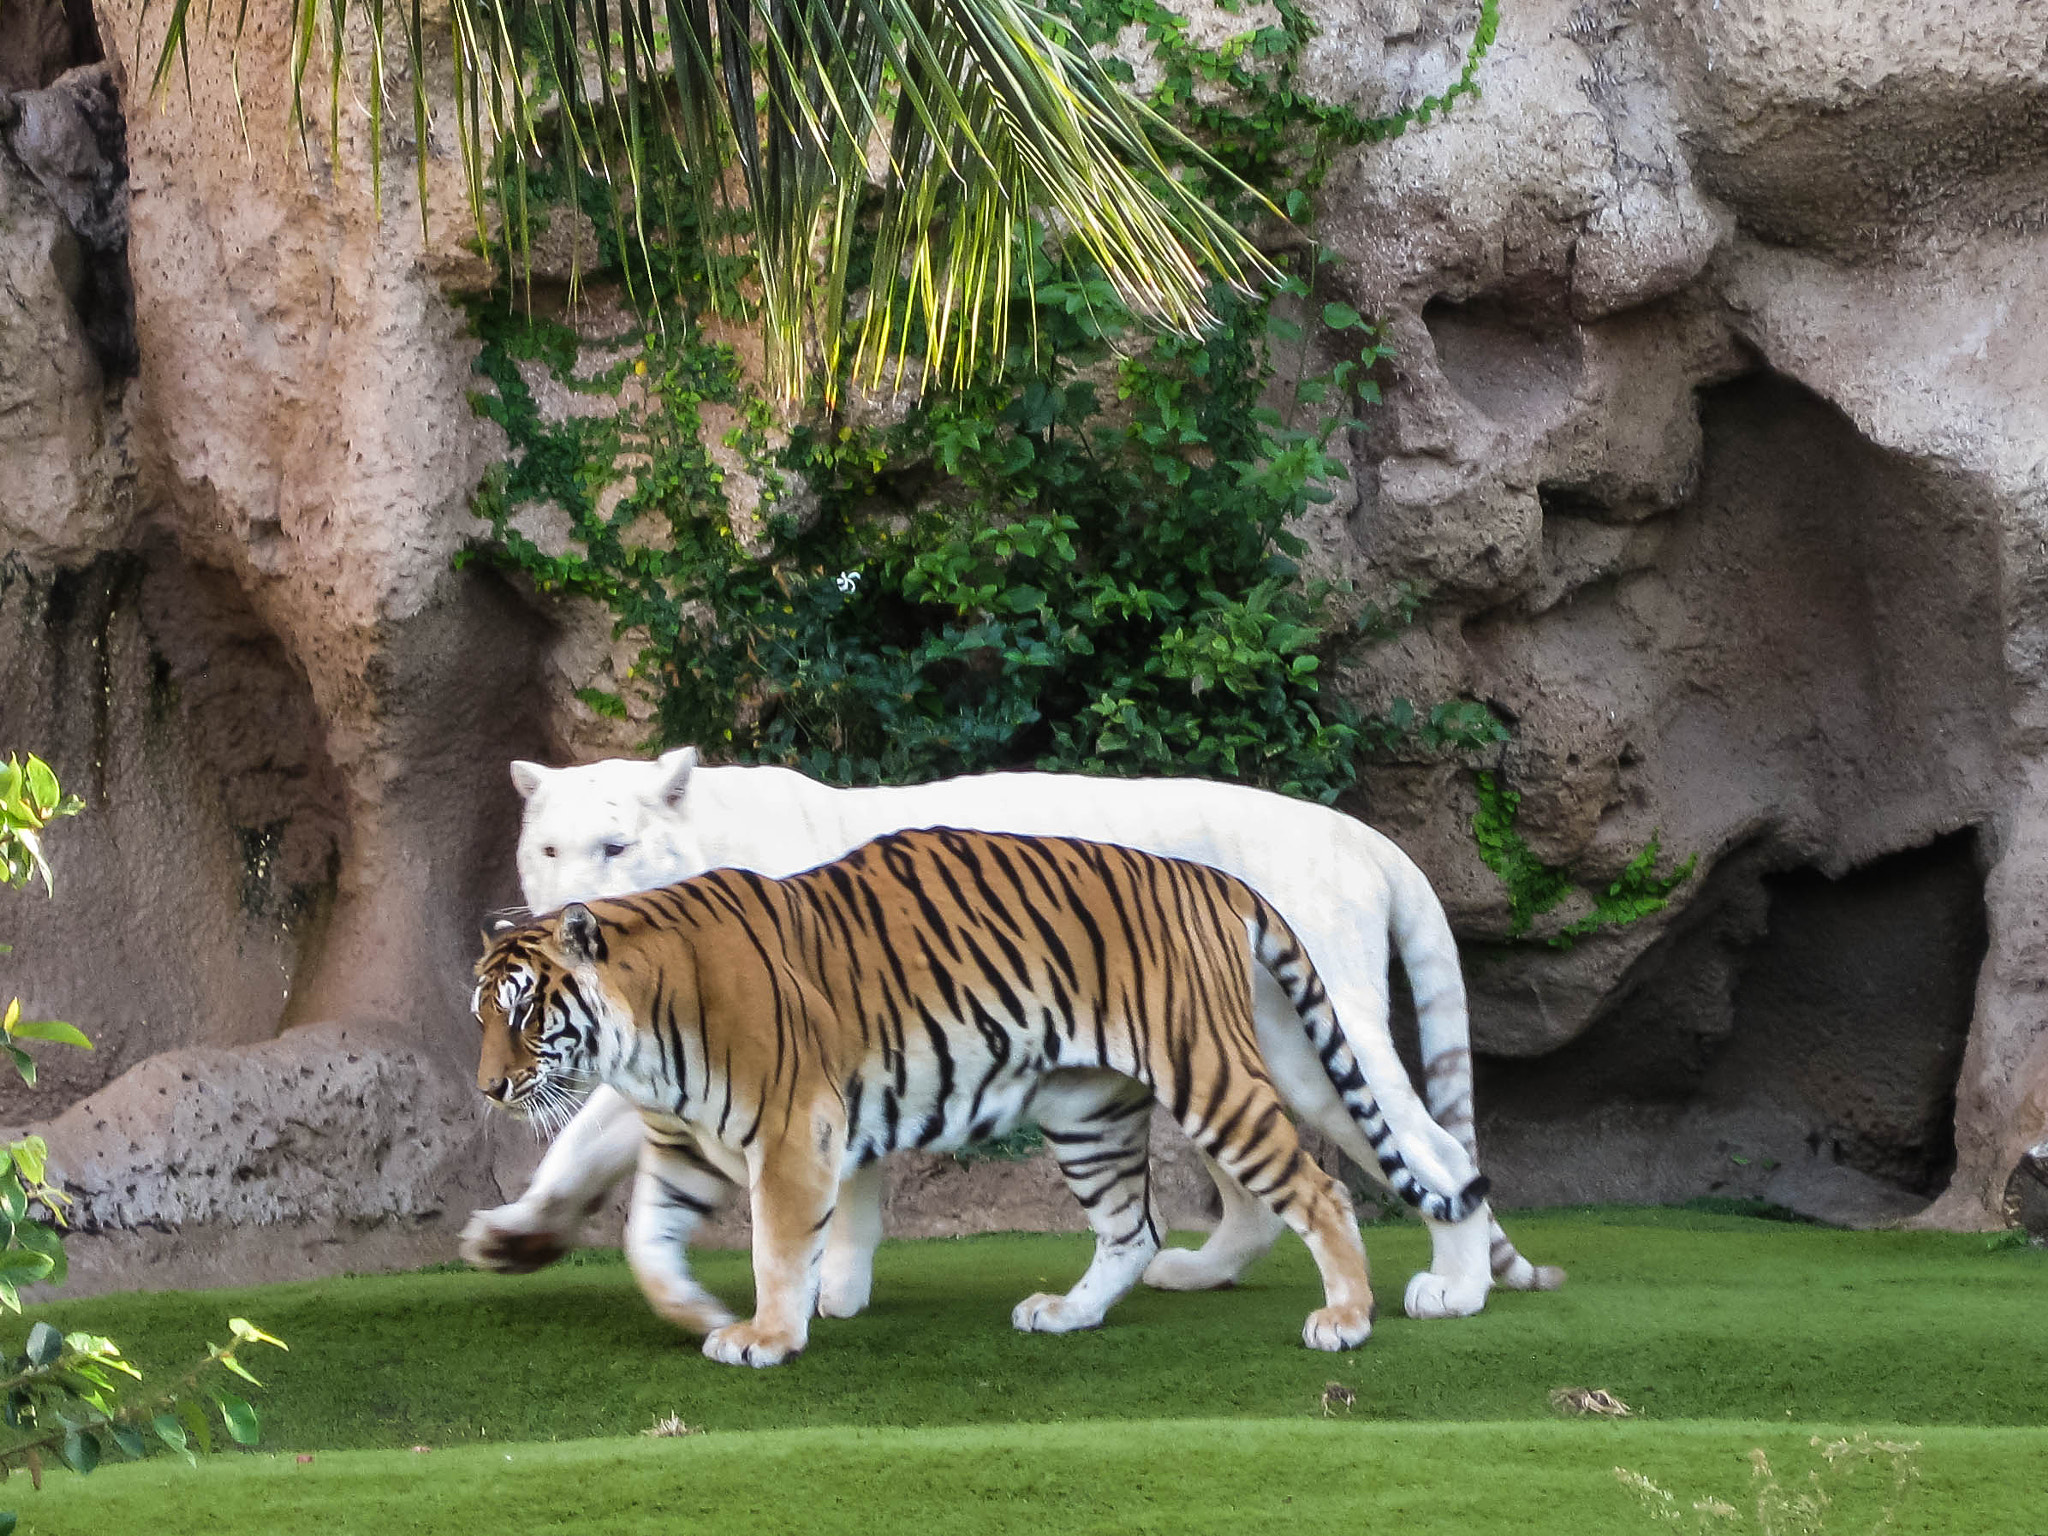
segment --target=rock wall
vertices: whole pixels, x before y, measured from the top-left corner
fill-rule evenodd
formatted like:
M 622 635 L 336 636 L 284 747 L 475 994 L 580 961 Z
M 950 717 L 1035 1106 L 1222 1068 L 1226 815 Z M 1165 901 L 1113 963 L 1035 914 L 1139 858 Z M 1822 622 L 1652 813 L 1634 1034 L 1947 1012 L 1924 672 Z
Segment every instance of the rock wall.
M 1387 403 L 1349 445 L 1354 490 L 1311 520 L 1319 556 L 1371 591 L 1399 578 L 1428 588 L 1421 623 L 1350 665 L 1339 684 L 1362 703 L 1461 695 L 1488 701 L 1516 726 L 1496 770 L 1523 795 L 1519 827 L 1543 859 L 1609 880 L 1650 836 L 1700 864 L 1667 913 L 1565 950 L 1510 937 L 1505 894 L 1472 845 L 1470 775 L 1424 758 L 1374 768 L 1360 804 L 1432 873 L 1467 946 L 1488 1158 L 1507 1201 L 1751 1193 L 1846 1219 L 1997 1223 L 2024 1152 L 2048 1138 L 2048 1036 L 2037 1000 L 2048 965 L 2048 452 L 2048 67 L 2028 0 L 1507 1 L 1482 95 L 1434 126 L 1344 156 L 1323 191 L 1328 293 L 1392 323 Z M 93 1033 L 99 1052 L 49 1061 L 41 1093 L 0 1090 L 5 1117 L 47 1125 L 94 1235 L 75 1243 L 81 1287 L 297 1273 L 446 1256 L 451 1223 L 521 1178 L 534 1150 L 471 1103 L 464 979 L 479 916 L 513 898 L 506 758 L 616 751 L 617 733 L 572 698 L 617 661 L 602 623 L 453 567 L 473 486 L 501 445 L 467 407 L 472 347 L 450 295 L 478 282 L 450 143 L 428 143 L 429 219 L 416 207 L 408 117 L 392 116 L 381 205 L 371 195 L 361 117 L 346 113 L 339 157 L 287 130 L 280 7 L 251 9 L 245 150 L 220 47 L 194 47 L 194 96 L 144 113 L 80 7 L 45 2 L 0 18 L 0 726 L 0 746 L 41 750 L 92 805 L 57 841 L 60 894 L 7 903 L 8 987 Z M 1471 18 L 1458 4 L 1320 0 L 1309 86 L 1377 111 L 1446 85 Z M 906 1172 L 896 1210 L 910 1226 L 953 1230 L 997 1175 Z M 97 17 L 108 37 L 134 37 L 139 5 L 112 0 Z

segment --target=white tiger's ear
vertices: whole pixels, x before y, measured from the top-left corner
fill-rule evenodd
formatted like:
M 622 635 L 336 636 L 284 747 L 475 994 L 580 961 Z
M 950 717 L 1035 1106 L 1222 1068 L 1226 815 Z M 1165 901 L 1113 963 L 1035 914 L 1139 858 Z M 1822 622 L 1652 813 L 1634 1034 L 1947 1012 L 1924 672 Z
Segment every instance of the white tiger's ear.
M 563 908 L 558 931 L 561 944 L 573 962 L 595 962 L 605 959 L 606 948 L 598 920 L 588 907 L 581 903 L 572 903 Z
M 552 770 L 532 761 L 516 760 L 510 764 L 510 776 L 515 789 L 523 800 L 530 800 L 545 778 Z
M 659 787 L 650 802 L 669 811 L 680 810 L 692 774 L 698 764 L 699 754 L 695 746 L 687 746 L 662 754 L 657 765 L 664 771 Z

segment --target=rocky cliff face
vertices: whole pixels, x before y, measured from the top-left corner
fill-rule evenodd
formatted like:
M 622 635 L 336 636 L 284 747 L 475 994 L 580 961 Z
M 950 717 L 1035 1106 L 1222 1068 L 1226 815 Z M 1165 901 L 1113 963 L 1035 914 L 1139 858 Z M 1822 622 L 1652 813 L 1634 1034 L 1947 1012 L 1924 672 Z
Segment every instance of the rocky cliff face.
M 1386 405 L 1350 446 L 1355 494 L 1314 518 L 1320 556 L 1369 587 L 1408 579 L 1432 594 L 1420 624 L 1361 659 L 1342 683 L 1360 702 L 1469 695 L 1514 720 L 1503 762 L 1531 848 L 1591 885 L 1611 878 L 1652 833 L 1700 865 L 1665 914 L 1563 950 L 1510 936 L 1506 895 L 1473 847 L 1471 776 L 1427 760 L 1374 768 L 1365 804 L 1437 880 L 1468 948 L 1485 1146 L 1507 1200 L 1748 1193 L 1847 1216 L 1999 1221 L 2010 1171 L 2048 1131 L 2048 1034 L 2034 999 L 2048 970 L 2048 455 L 2048 68 L 2027 0 L 1685 0 L 1673 6 L 1509 0 L 1478 103 L 1339 164 L 1322 199 L 1340 296 L 1390 318 L 1400 351 Z M 451 565 L 494 440 L 466 404 L 472 346 L 448 294 L 476 281 L 449 144 L 427 144 L 431 217 L 423 232 L 400 123 L 378 208 L 353 116 L 336 163 L 285 128 L 280 15 L 252 16 L 245 150 L 220 51 L 194 49 L 195 100 L 144 113 L 74 6 L 9 6 L 0 38 L 0 274 L 0 744 L 46 754 L 92 807 L 60 834 L 58 898 L 7 904 L 8 987 L 101 1041 L 0 1102 L 13 1121 L 45 1120 L 97 1238 L 74 1245 L 81 1286 L 297 1272 L 444 1256 L 449 1223 L 521 1175 L 533 1152 L 470 1103 L 465 974 L 479 916 L 513 896 L 506 758 L 614 751 L 617 733 L 572 698 L 615 663 L 602 625 Z M 1373 110 L 1443 85 L 1455 61 L 1456 7 L 1323 0 L 1312 87 Z M 905 1192 L 908 1218 L 946 1220 L 945 1197 Z M 133 37 L 137 6 L 100 10 L 107 37 Z

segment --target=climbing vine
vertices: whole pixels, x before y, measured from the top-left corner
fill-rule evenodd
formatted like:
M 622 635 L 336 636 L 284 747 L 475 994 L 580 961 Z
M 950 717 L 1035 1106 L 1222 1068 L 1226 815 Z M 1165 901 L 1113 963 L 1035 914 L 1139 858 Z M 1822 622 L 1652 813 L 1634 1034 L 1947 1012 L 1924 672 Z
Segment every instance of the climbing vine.
M 1250 185 L 1273 196 L 1297 222 L 1312 213 L 1311 199 L 1339 149 L 1395 138 L 1412 126 L 1425 126 L 1462 98 L 1478 96 L 1477 72 L 1498 36 L 1498 0 L 1480 0 L 1459 76 L 1448 88 L 1387 116 L 1363 117 L 1346 104 L 1325 102 L 1303 90 L 1298 77 L 1304 52 L 1318 32 L 1314 22 L 1294 0 L 1272 0 L 1273 21 L 1207 49 L 1190 42 L 1188 18 L 1156 0 L 1052 0 L 1052 7 L 1087 45 L 1098 49 L 1118 43 L 1127 28 L 1138 28 L 1160 79 L 1149 95 L 1154 105 L 1184 123 L 1223 164 Z M 1137 77 L 1128 61 L 1111 57 L 1106 72 L 1130 85 Z M 1238 15 L 1247 8 L 1245 0 L 1217 0 L 1220 9 Z

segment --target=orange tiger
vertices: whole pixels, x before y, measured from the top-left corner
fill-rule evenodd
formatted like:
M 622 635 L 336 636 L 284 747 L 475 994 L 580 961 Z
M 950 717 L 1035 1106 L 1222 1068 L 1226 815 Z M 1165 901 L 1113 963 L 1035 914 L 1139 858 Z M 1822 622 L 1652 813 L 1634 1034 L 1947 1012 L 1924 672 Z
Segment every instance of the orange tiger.
M 1285 986 L 1325 1077 L 1392 1188 L 1438 1221 L 1461 1221 L 1485 1195 L 1483 1176 L 1452 1195 L 1426 1189 L 1412 1176 L 1337 1024 L 1310 960 L 1281 916 L 1241 881 L 1202 865 L 1079 840 L 932 829 L 886 835 L 834 862 L 782 880 L 725 868 L 638 895 L 582 904 L 495 937 L 478 966 L 474 1009 L 483 1033 L 478 1084 L 497 1103 L 546 1118 L 577 1088 L 602 1081 L 634 1103 L 646 1124 L 642 1184 L 702 1208 L 707 1175 L 750 1190 L 757 1314 L 739 1323 L 686 1274 L 636 1273 L 657 1312 L 706 1335 L 705 1354 L 724 1363 L 771 1366 L 802 1351 L 816 1302 L 825 1232 L 843 1176 L 898 1148 L 957 1149 L 1035 1120 L 1097 1236 L 1092 1264 L 1069 1293 L 1028 1296 L 1012 1313 L 1019 1330 L 1058 1332 L 1094 1327 L 1141 1276 L 1163 1237 L 1149 1182 L 1148 1127 L 1156 1100 L 1205 1151 L 1302 1235 L 1321 1270 L 1326 1304 L 1307 1318 L 1303 1341 L 1325 1351 L 1355 1347 L 1369 1336 L 1373 1309 L 1366 1258 L 1346 1190 L 1303 1154 L 1256 1039 L 1251 985 L 1255 961 Z

